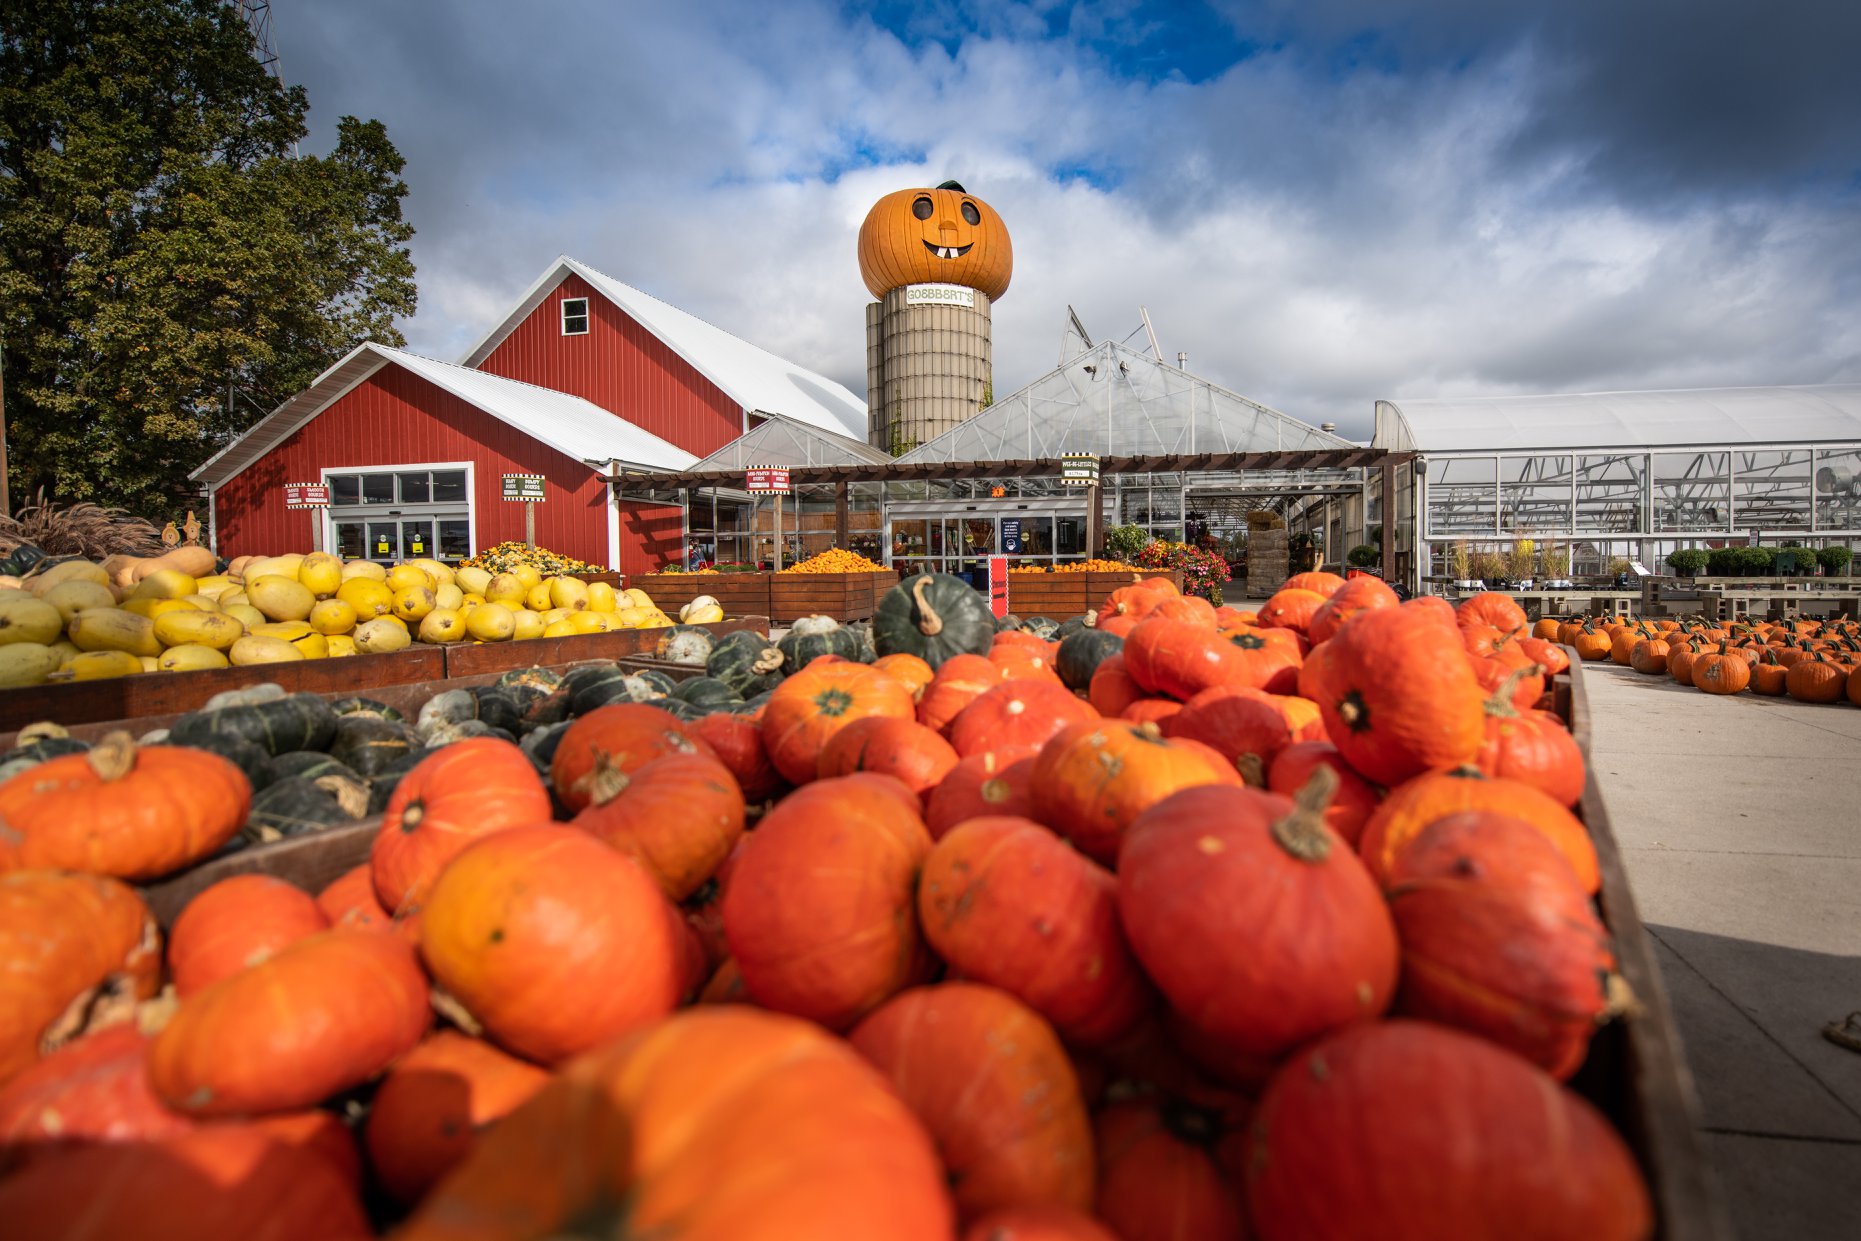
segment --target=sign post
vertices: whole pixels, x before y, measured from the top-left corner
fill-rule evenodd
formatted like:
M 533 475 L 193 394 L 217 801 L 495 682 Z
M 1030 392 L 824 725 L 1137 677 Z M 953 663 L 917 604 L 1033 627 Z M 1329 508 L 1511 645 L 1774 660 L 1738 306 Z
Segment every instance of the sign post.
M 535 504 L 545 499 L 545 489 L 544 476 L 537 474 L 502 474 L 501 479 L 501 498 L 506 501 L 522 501 L 525 507 L 525 542 L 533 551 L 535 546 Z
M 753 495 L 767 493 L 774 495 L 774 541 L 773 566 L 775 571 L 781 571 L 783 558 L 782 527 L 783 498 L 790 486 L 790 474 L 788 469 L 783 467 L 752 467 L 746 471 L 745 489 Z
M 330 506 L 330 487 L 326 484 L 297 483 L 283 485 L 286 509 L 308 509 L 312 511 L 311 532 L 311 551 L 323 551 L 323 510 Z
M 1063 486 L 1082 486 L 1086 488 L 1086 508 L 1087 557 L 1092 558 L 1101 554 L 1100 543 L 1102 539 L 1102 513 L 1100 491 L 1100 465 L 1098 457 L 1092 454 L 1063 454 L 1061 458 L 1062 469 L 1061 480 Z

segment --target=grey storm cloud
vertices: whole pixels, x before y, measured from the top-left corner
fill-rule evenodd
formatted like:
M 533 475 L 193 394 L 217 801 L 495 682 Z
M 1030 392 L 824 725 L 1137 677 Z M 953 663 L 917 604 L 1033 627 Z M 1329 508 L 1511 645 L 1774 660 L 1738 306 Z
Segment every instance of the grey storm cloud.
M 782 5 L 323 1 L 274 11 L 285 75 L 310 91 L 314 148 L 345 113 L 382 118 L 406 158 L 422 307 L 406 329 L 413 349 L 456 359 L 562 251 L 864 392 L 863 301 L 852 244 L 865 209 L 887 190 L 956 177 L 999 209 L 1016 241 L 1015 284 L 995 312 L 996 392 L 1008 392 L 1055 365 L 1067 305 L 1099 336 L 1124 337 L 1146 305 L 1168 356 L 1187 350 L 1193 370 L 1300 417 L 1364 436 L 1377 397 L 1861 379 L 1861 79 L 1840 62 L 1861 40 L 1861 5 L 1587 0 L 1521 5 L 1459 0 L 1392 6 L 1367 0 L 1265 0 L 1215 5 L 1236 51 L 1230 60 L 1178 71 L 1179 9 L 1126 3 L 1075 6 L 954 0 L 912 8 L 904 39 L 854 6 L 804 0 Z

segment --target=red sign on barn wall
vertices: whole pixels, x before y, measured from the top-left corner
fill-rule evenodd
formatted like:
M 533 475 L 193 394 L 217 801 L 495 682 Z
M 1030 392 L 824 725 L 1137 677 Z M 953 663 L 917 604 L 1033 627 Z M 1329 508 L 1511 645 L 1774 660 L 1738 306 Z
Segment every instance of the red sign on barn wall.
M 759 467 L 746 470 L 746 490 L 753 493 L 762 492 L 771 492 L 784 493 L 790 490 L 790 477 L 788 468 L 776 467 Z
M 289 509 L 328 507 L 331 502 L 329 485 L 323 484 L 296 483 L 298 484 L 284 484 L 285 506 Z

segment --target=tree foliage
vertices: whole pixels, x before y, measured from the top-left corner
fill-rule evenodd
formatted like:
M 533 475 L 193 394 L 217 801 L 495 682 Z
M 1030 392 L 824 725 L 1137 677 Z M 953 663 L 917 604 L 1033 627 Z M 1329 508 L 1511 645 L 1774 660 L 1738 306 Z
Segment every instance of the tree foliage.
M 309 104 L 301 87 L 285 88 L 256 60 L 238 8 L 215 0 L 6 0 L 0 7 L 0 325 L 11 480 L 15 496 L 43 487 L 62 500 L 91 498 L 149 513 L 164 512 L 198 492 L 186 474 L 363 339 L 402 344 L 393 322 L 416 305 L 409 226 L 401 217 L 403 161 L 378 121 L 341 118 L 335 150 L 326 156 L 294 154 Z

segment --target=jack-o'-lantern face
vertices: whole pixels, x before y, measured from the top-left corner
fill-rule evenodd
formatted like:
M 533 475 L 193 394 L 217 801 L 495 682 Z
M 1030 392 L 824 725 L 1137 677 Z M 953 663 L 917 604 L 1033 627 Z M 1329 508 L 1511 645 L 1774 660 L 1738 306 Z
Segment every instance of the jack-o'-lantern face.
M 881 299 L 892 289 L 911 284 L 947 283 L 976 288 L 994 301 L 1005 293 L 1012 274 L 1012 248 L 1008 234 L 996 211 L 955 182 L 948 181 L 937 187 L 901 190 L 884 196 L 871 209 L 859 233 L 858 253 L 862 277 L 874 296 Z

